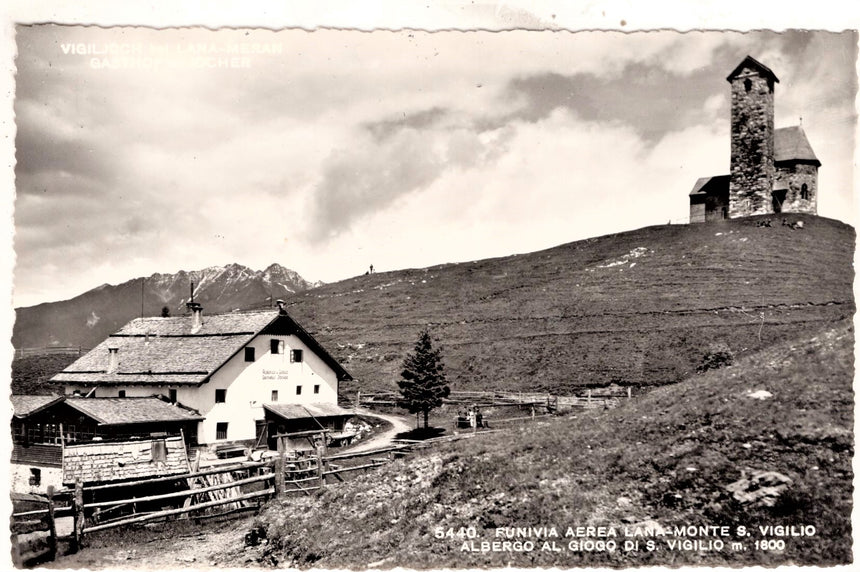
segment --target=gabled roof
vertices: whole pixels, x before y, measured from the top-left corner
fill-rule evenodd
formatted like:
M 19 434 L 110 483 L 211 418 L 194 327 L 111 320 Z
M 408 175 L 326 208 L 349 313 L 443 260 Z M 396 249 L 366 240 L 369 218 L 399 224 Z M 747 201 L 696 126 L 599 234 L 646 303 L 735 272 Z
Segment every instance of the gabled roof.
M 731 175 L 721 175 L 720 176 L 704 177 L 697 180 L 689 195 L 699 195 L 718 194 L 721 192 L 728 192 Z
M 119 397 L 101 398 L 66 397 L 66 403 L 70 406 L 95 420 L 101 425 L 124 425 L 141 423 L 164 422 L 198 421 L 204 419 L 198 413 L 164 401 L 156 397 L 123 398 Z
M 804 161 L 813 163 L 817 166 L 822 165 L 814 153 L 803 129 L 799 126 L 792 126 L 783 128 L 775 129 L 774 134 L 774 162 L 799 161 Z
M 224 314 L 203 315 L 201 328 L 197 332 L 191 333 L 191 315 L 164 318 L 158 317 L 137 318 L 128 323 L 111 337 L 128 336 L 144 336 L 148 333 L 152 336 L 205 336 L 255 334 L 275 319 L 278 315 L 278 311 L 258 311 L 254 312 L 240 312 Z
M 11 401 L 13 408 L 13 416 L 22 418 L 42 410 L 50 406 L 63 400 L 65 396 L 51 395 L 44 396 L 42 395 L 11 395 Z
M 766 77 L 770 78 L 773 82 L 778 83 L 778 79 L 770 68 L 759 62 L 750 56 L 748 54 L 743 61 L 725 78 L 730 82 L 739 75 L 742 70 L 746 68 L 753 68 Z
M 327 403 L 318 403 L 303 405 L 283 403 L 269 403 L 263 405 L 264 409 L 269 411 L 287 420 L 298 419 L 304 419 L 314 417 L 319 418 L 343 416 L 351 416 L 353 413 L 336 405 Z
M 261 333 L 296 335 L 336 373 L 338 380 L 352 380 L 351 375 L 304 329 L 283 311 L 264 311 L 203 316 L 201 329 L 191 332 L 191 315 L 171 318 L 139 318 L 131 321 L 50 380 L 57 383 L 79 383 L 97 385 L 198 385 L 208 381 L 210 377 L 254 338 Z M 110 348 L 117 348 L 117 369 L 109 373 Z
M 255 333 L 232 335 L 161 337 L 151 336 L 147 339 L 140 336 L 111 336 L 52 378 L 52 381 L 101 384 L 193 384 L 202 383 L 243 346 L 250 342 Z M 110 358 L 108 348 L 118 348 L 116 372 L 107 373 Z
M 11 399 L 14 409 L 14 417 L 24 418 L 57 405 L 63 403 L 96 421 L 100 425 L 122 425 L 144 423 L 198 421 L 204 419 L 197 412 L 167 402 L 157 397 L 133 397 L 91 398 L 67 396 L 33 396 L 13 395 Z

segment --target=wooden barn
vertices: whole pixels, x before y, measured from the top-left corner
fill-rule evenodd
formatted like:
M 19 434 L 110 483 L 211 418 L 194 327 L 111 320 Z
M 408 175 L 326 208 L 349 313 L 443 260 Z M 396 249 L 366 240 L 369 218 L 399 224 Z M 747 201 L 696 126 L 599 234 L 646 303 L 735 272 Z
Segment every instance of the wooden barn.
M 331 404 L 303 405 L 272 403 L 264 405 L 266 426 L 264 437 L 270 449 L 277 449 L 275 435 L 317 431 L 322 431 L 332 434 L 341 433 L 347 420 L 354 415 L 351 412 Z M 295 450 L 309 449 L 310 445 L 305 438 L 290 439 L 289 446 Z
M 44 492 L 48 486 L 60 487 L 65 481 L 69 451 L 79 444 L 89 443 L 97 447 L 106 447 L 113 443 L 131 441 L 138 443 L 153 438 L 163 441 L 166 437 L 181 443 L 183 455 L 187 445 L 193 445 L 196 426 L 202 418 L 198 413 L 168 402 L 159 397 L 123 398 L 89 398 L 74 396 L 26 396 L 16 395 L 11 398 L 14 410 L 12 425 L 13 446 L 12 451 L 12 490 L 19 492 Z

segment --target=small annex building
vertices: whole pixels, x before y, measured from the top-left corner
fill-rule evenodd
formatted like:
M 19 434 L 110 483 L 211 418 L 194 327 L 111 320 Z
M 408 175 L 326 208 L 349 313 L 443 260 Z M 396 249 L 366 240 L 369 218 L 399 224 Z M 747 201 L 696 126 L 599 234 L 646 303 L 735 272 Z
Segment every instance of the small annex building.
M 302 423 L 328 423 L 333 429 L 353 414 L 337 406 L 339 383 L 353 378 L 320 344 L 285 311 L 283 302 L 279 301 L 279 310 L 230 313 L 204 316 L 202 305 L 192 302 L 188 304 L 189 314 L 176 317 L 151 317 L 134 319 L 50 380 L 62 386 L 67 395 L 75 393 L 100 397 L 128 398 L 158 395 L 199 413 L 202 418 L 197 424 L 193 439 L 200 445 L 215 446 L 239 442 L 249 445 L 264 444 L 269 425 L 277 419 L 267 419 L 264 406 L 288 404 L 307 407 Z M 313 407 L 323 407 L 332 414 L 323 419 L 313 420 Z
M 700 178 L 695 183 L 689 197 L 691 223 L 706 222 L 759 214 L 798 213 L 817 214 L 818 180 L 818 169 L 821 165 L 800 125 L 774 129 L 774 98 L 775 84 L 780 82 L 773 71 L 748 55 L 726 78 L 731 86 L 731 147 L 730 174 Z
M 21 493 L 42 493 L 50 486 L 58 487 L 78 478 L 91 482 L 102 476 L 113 475 L 114 479 L 132 478 L 144 471 L 161 471 L 159 451 L 164 451 L 165 467 L 176 466 L 180 458 L 185 463 L 186 440 L 202 419 L 198 413 L 158 397 L 124 398 L 98 398 L 75 396 L 44 396 L 12 395 L 11 400 L 13 406 L 11 470 L 13 491 Z M 135 450 L 148 447 L 157 455 L 148 461 L 143 453 L 127 458 L 111 454 L 124 449 Z

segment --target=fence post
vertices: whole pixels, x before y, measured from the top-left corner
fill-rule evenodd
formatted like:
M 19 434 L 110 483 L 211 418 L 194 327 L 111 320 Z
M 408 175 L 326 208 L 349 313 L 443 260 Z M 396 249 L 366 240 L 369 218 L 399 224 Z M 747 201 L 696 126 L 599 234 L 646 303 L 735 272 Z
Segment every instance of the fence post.
M 49 485 L 47 488 L 48 510 L 48 515 L 47 515 L 49 530 L 48 545 L 49 547 L 51 560 L 56 559 L 57 549 L 57 545 L 56 526 L 54 512 L 54 503 L 53 499 L 54 493 L 54 487 Z
M 591 403 L 592 397 L 592 390 L 590 389 L 588 389 L 587 396 L 587 402 L 590 406 Z
M 285 468 L 285 450 L 284 437 L 278 435 L 277 440 L 277 448 L 278 454 L 275 460 L 274 473 L 275 471 L 275 492 L 276 498 L 280 499 L 285 496 L 285 476 L 284 472 Z
M 630 399 L 631 397 L 631 386 L 628 386 L 627 389 L 627 398 Z
M 74 506 L 73 519 L 74 536 L 73 551 L 76 552 L 82 549 L 83 541 L 84 517 L 84 507 L 83 486 L 79 477 L 75 481 L 74 497 L 73 502 Z
M 322 487 L 326 486 L 326 478 L 324 472 L 323 449 L 324 445 L 317 445 L 316 449 L 317 469 L 318 476 L 321 488 Z

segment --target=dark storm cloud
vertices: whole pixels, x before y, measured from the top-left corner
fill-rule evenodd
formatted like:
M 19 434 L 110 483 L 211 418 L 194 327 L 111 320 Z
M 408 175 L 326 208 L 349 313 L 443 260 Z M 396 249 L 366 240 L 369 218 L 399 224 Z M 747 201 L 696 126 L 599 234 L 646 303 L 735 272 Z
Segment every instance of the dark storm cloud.
M 114 163 L 107 157 L 100 145 L 92 142 L 83 137 L 79 139 L 68 139 L 53 133 L 39 132 L 35 129 L 28 128 L 23 121 L 16 142 L 16 176 L 21 177 L 46 173 L 79 175 L 106 183 L 115 180 L 117 175 Z M 30 189 L 25 186 L 19 187 L 19 192 L 44 191 L 44 188 Z M 81 187 L 75 190 L 84 191 L 86 187 Z M 67 190 L 74 190 L 74 185 Z
M 689 126 L 689 111 L 700 109 L 705 101 L 719 86 L 719 79 L 714 79 L 712 70 L 706 69 L 697 70 L 682 79 L 663 68 L 648 64 L 634 63 L 627 66 L 623 75 L 607 77 L 586 73 L 571 75 L 548 73 L 515 78 L 507 85 L 507 97 L 524 101 L 522 108 L 502 121 L 518 120 L 534 122 L 547 118 L 555 109 L 564 108 L 587 121 L 621 123 L 631 126 L 646 140 L 655 141 L 668 131 L 678 130 Z M 650 101 L 650 106 L 636 105 L 636 101 Z
M 314 240 L 323 240 L 341 233 L 363 216 L 389 204 L 401 195 L 407 194 L 432 182 L 444 168 L 442 160 L 430 147 L 426 138 L 419 132 L 413 129 L 401 129 L 383 143 L 375 144 L 369 136 L 358 142 L 353 148 L 340 150 L 332 154 L 323 166 L 322 181 L 314 193 L 315 223 L 312 232 Z
M 341 234 L 363 218 L 387 207 L 400 198 L 427 188 L 447 172 L 466 169 L 496 161 L 505 151 L 514 131 L 509 128 L 499 129 L 503 124 L 486 129 L 479 127 L 477 119 L 464 115 L 456 115 L 442 106 L 361 124 L 361 134 L 350 149 L 343 148 L 331 154 L 322 167 L 322 180 L 315 190 L 312 240 L 319 241 Z M 500 129 L 490 144 L 481 139 L 488 130 Z M 487 126 L 496 122 L 483 120 Z

